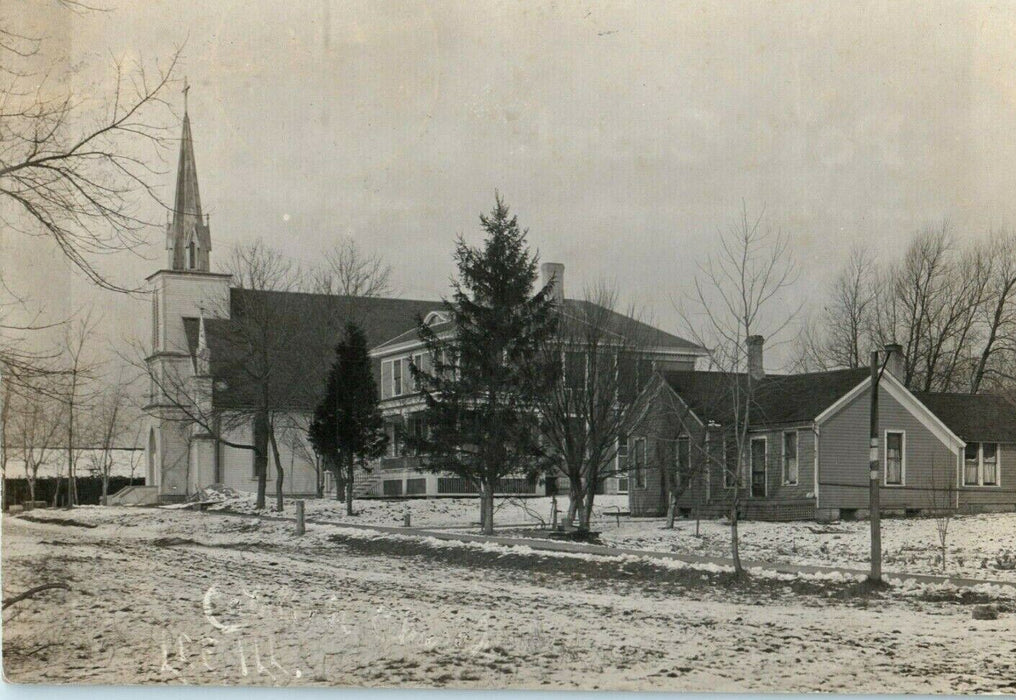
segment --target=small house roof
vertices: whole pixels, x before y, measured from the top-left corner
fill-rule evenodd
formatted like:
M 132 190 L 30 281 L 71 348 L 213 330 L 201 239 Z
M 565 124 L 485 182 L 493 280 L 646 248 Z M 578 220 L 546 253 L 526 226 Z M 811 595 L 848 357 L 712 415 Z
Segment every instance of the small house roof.
M 987 442 L 1016 443 L 1016 403 L 1003 396 L 986 394 L 937 393 L 919 392 L 914 395 L 958 436 L 966 442 Z
M 868 373 L 866 369 L 847 369 L 789 375 L 767 375 L 756 384 L 750 410 L 752 426 L 783 425 L 811 421 L 837 400 L 864 380 Z M 702 422 L 715 422 L 725 425 L 733 423 L 735 396 L 747 390 L 747 376 L 743 373 L 676 371 L 663 374 L 665 380 Z

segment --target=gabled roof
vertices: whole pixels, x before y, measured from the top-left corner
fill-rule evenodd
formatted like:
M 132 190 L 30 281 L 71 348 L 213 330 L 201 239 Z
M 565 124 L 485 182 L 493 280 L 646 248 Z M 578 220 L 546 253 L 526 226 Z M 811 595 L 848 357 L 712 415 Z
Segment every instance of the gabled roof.
M 914 395 L 925 405 L 956 434 L 966 442 L 989 442 L 1016 443 L 1016 404 L 1003 396 L 984 394 L 933 393 L 919 392 Z
M 214 402 L 217 408 L 235 408 L 255 405 L 257 388 L 250 376 L 251 366 L 255 363 L 240 327 L 240 319 L 260 316 L 271 322 L 273 342 L 269 349 L 272 372 L 271 383 L 273 395 L 284 398 L 285 406 L 309 410 L 315 406 L 324 390 L 328 370 L 334 358 L 334 347 L 344 334 L 346 321 L 354 320 L 364 329 L 369 346 L 390 337 L 430 311 L 439 308 L 441 302 L 385 298 L 368 298 L 313 294 L 257 291 L 233 288 L 230 292 L 230 320 L 205 318 L 207 344 L 211 353 L 211 372 L 214 379 Z M 196 353 L 199 331 L 198 318 L 184 318 L 190 353 Z
M 869 371 L 864 369 L 850 369 L 790 375 L 767 375 L 756 384 L 750 409 L 752 426 L 783 425 L 811 421 L 865 379 Z M 747 377 L 742 373 L 678 371 L 664 373 L 663 378 L 701 421 L 732 424 L 734 414 L 733 403 L 735 396 L 746 391 Z
M 658 350 L 682 351 L 691 354 L 702 355 L 706 353 L 705 349 L 694 343 L 622 314 L 597 306 L 592 302 L 584 300 L 566 299 L 563 306 L 563 323 L 576 326 L 575 332 L 578 336 L 582 331 L 578 327 L 585 319 L 594 317 L 597 312 L 606 312 L 605 329 L 607 334 L 638 334 L 639 342 L 647 347 Z M 372 349 L 372 353 L 380 353 L 404 344 L 419 340 L 418 330 L 415 325 Z M 433 324 L 432 329 L 437 333 L 452 329 L 450 321 Z

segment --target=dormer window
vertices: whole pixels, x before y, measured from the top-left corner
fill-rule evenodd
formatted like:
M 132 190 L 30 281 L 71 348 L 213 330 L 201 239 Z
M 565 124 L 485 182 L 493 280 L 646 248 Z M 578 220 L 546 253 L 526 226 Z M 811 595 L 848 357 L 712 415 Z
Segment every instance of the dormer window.
M 446 314 L 440 311 L 432 311 L 428 313 L 424 319 L 424 326 L 430 326 L 439 323 L 443 323 L 448 321 L 448 318 Z

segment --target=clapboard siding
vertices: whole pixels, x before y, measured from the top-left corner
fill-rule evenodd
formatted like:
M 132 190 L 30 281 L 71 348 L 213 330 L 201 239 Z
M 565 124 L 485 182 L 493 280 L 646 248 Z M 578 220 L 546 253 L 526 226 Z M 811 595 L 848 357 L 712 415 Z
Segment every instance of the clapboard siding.
M 881 486 L 880 501 L 884 508 L 931 508 L 956 479 L 957 454 L 934 435 L 914 416 L 884 390 L 879 396 L 879 431 L 880 445 L 879 464 L 884 478 L 885 431 L 905 431 L 905 470 L 903 486 Z M 819 443 L 820 457 L 819 508 L 868 508 L 868 458 L 870 407 L 869 390 L 865 390 L 846 406 L 822 424 Z

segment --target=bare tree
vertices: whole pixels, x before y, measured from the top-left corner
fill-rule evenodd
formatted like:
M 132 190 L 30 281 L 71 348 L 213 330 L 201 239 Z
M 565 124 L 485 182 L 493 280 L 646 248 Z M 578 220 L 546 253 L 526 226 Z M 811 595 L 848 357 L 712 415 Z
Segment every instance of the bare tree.
M 716 401 L 726 403 L 730 423 L 722 427 L 726 440 L 722 460 L 725 478 L 732 482 L 730 505 L 731 551 L 736 576 L 744 576 L 739 554 L 738 524 L 742 485 L 741 474 L 749 460 L 751 445 L 749 434 L 758 380 L 749 362 L 749 345 L 760 335 L 775 338 L 789 326 L 797 311 L 783 303 L 782 295 L 795 281 L 793 260 L 787 234 L 765 225 L 764 211 L 757 216 L 751 216 L 745 203 L 733 226 L 719 232 L 719 251 L 699 266 L 688 308 L 679 309 L 689 331 L 700 345 L 711 348 L 710 369 L 722 372 L 727 379 Z
M 930 509 L 936 523 L 936 532 L 940 550 L 941 566 L 944 574 L 947 569 L 947 546 L 950 523 L 957 510 L 957 495 L 956 472 L 947 465 L 944 469 L 938 469 L 934 461 L 932 462 L 927 491 Z
M 818 324 L 806 326 L 800 339 L 799 364 L 802 371 L 825 370 L 836 368 L 858 368 L 865 364 L 865 349 L 871 346 L 870 334 L 873 324 L 874 303 L 877 290 L 875 286 L 877 269 L 873 254 L 867 248 L 855 247 L 851 252 L 846 264 L 832 283 L 828 299 L 819 316 Z
M 91 307 L 66 324 L 63 342 L 59 385 L 57 390 L 65 412 L 65 433 L 67 456 L 67 507 L 71 507 L 77 503 L 77 489 L 75 469 L 79 452 L 75 443 L 81 439 L 77 432 L 80 413 L 88 410 L 98 391 L 94 383 L 101 364 L 94 358 L 94 344 L 99 318 Z M 54 500 L 59 493 L 59 476 Z
M 35 488 L 39 470 L 56 449 L 64 429 L 61 406 L 52 398 L 52 393 L 39 391 L 15 394 L 9 386 L 5 388 L 6 396 L 6 411 L 9 416 L 11 430 L 5 443 L 4 456 L 5 461 L 9 452 L 18 455 L 22 463 L 25 476 L 29 489 L 29 499 L 35 501 Z M 3 470 L 6 477 L 6 463 Z
M 257 507 L 264 508 L 267 473 L 267 448 L 271 447 L 276 469 L 276 509 L 283 510 L 284 469 L 279 454 L 276 430 L 295 406 L 300 405 L 299 397 L 312 390 L 301 381 L 304 368 L 287 365 L 299 354 L 285 351 L 297 343 L 302 323 L 313 323 L 314 319 L 299 318 L 300 313 L 293 305 L 295 295 L 289 294 L 300 287 L 302 272 L 290 259 L 258 239 L 250 243 L 234 246 L 225 268 L 238 288 L 251 292 L 230 299 L 230 311 L 226 332 L 232 356 L 224 361 L 247 385 L 239 410 L 231 410 L 230 420 L 253 418 L 256 471 L 258 475 Z M 300 356 L 303 361 L 319 359 Z
M 799 365 L 804 369 L 863 366 L 862 348 L 900 342 L 904 351 L 903 382 L 914 391 L 979 391 L 985 378 L 1004 378 L 1016 348 L 1008 341 L 1016 324 L 1013 308 L 1016 297 L 1016 246 L 1013 235 L 1002 231 L 991 236 L 987 241 L 966 247 L 959 246 L 945 225 L 936 229 L 925 229 L 915 234 L 899 260 L 877 265 L 855 252 L 833 284 L 825 310 L 802 334 Z
M 579 529 L 588 529 L 596 492 L 605 479 L 627 471 L 628 465 L 618 458 L 618 447 L 632 418 L 631 411 L 639 392 L 652 375 L 652 365 L 647 350 L 650 328 L 637 320 L 637 312 L 630 308 L 626 314 L 617 313 L 618 298 L 616 290 L 604 281 L 586 290 L 583 300 L 566 302 L 558 307 L 557 333 L 545 339 L 542 351 L 546 365 L 560 367 L 559 375 L 538 401 L 542 435 L 559 473 L 568 480 L 570 500 L 565 522 L 570 527 L 577 515 Z
M 980 320 L 983 325 L 983 336 L 971 379 L 970 393 L 978 393 L 986 379 L 1013 379 L 1012 365 L 1016 350 L 1016 263 L 1016 232 L 1002 230 L 993 234 L 982 246 L 982 254 L 989 264 L 987 287 L 985 291 L 985 301 L 980 310 Z
M 352 238 L 344 238 L 324 254 L 324 262 L 310 271 L 307 282 L 308 290 L 313 293 L 357 297 L 382 297 L 392 294 L 394 290 L 391 267 L 380 254 L 363 252 Z
M 105 96 L 75 95 L 63 87 L 68 71 L 66 62 L 44 60 L 50 39 L 23 35 L 6 23 L 0 24 L 0 73 L 6 79 L 0 82 L 0 197 L 12 206 L 4 207 L 3 224 L 8 231 L 49 238 L 74 267 L 99 287 L 119 291 L 129 291 L 95 267 L 96 256 L 133 249 L 144 243 L 146 229 L 154 223 L 139 216 L 139 204 L 145 199 L 160 203 L 149 180 L 155 172 L 150 165 L 161 161 L 171 113 L 163 98 L 179 57 L 179 49 L 160 67 L 139 62 L 131 66 L 114 59 L 111 90 Z M 86 11 L 85 4 L 66 3 Z
M 109 482 L 113 469 L 117 448 L 122 448 L 136 418 L 131 412 L 130 385 L 122 371 L 115 381 L 111 382 L 96 400 L 91 410 L 89 430 L 91 434 L 91 445 L 93 449 L 90 453 L 93 471 L 101 477 L 102 483 L 101 505 L 108 505 Z

